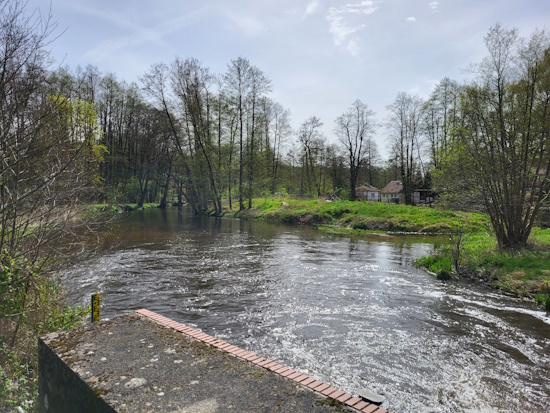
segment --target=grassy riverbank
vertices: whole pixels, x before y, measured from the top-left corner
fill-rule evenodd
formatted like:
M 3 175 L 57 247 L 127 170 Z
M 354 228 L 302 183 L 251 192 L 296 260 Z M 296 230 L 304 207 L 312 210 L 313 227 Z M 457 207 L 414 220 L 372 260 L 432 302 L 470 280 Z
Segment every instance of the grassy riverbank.
M 427 269 L 440 278 L 464 277 L 520 296 L 533 297 L 550 311 L 550 229 L 535 228 L 532 233 L 529 248 L 521 251 L 513 251 L 505 252 L 498 250 L 495 237 L 491 233 L 491 226 L 488 217 L 482 214 L 444 210 L 432 208 L 369 202 L 355 202 L 345 201 L 327 202 L 323 200 L 305 200 L 285 198 L 259 198 L 253 200 L 253 208 L 249 210 L 228 212 L 241 219 L 251 219 L 282 223 L 311 225 L 323 230 L 347 234 L 376 233 L 399 233 L 438 234 L 445 237 L 440 247 L 434 255 L 419 259 L 416 264 Z
M 421 207 L 373 202 L 359 202 L 343 201 L 327 202 L 323 200 L 307 200 L 284 198 L 259 198 L 253 200 L 253 209 L 233 213 L 238 218 L 263 220 L 273 222 L 311 225 L 339 232 L 359 232 L 363 231 L 378 232 L 391 232 L 427 234 L 445 234 L 451 232 L 462 231 L 474 233 L 485 232 L 489 229 L 490 224 L 488 218 L 481 214 L 443 210 L 426 207 Z
M 156 203 L 145 203 L 140 208 L 137 203 L 128 203 L 126 204 L 91 204 L 86 206 L 86 213 L 92 215 L 96 215 L 100 213 L 110 213 L 108 212 L 116 213 L 124 211 L 128 211 L 143 210 L 155 208 L 158 208 L 160 204 Z
M 535 228 L 531 233 L 529 248 L 517 251 L 502 251 L 498 249 L 495 238 L 487 233 L 465 234 L 459 242 L 458 237 L 452 237 L 448 243 L 443 245 L 434 255 L 417 259 L 417 264 L 436 274 L 440 278 L 447 278 L 455 276 L 466 278 L 489 285 L 494 288 L 521 296 L 534 298 L 550 312 L 550 229 Z

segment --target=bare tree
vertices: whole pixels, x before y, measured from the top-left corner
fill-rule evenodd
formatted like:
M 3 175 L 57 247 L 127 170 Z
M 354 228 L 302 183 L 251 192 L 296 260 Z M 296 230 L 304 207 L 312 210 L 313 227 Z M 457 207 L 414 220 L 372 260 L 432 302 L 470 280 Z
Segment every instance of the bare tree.
M 317 196 L 321 198 L 322 178 L 323 171 L 321 167 L 323 158 L 323 153 L 325 146 L 325 140 L 319 129 L 323 124 L 320 119 L 315 116 L 312 116 L 303 122 L 298 131 L 298 139 L 302 147 L 303 154 L 302 159 L 302 173 L 305 174 L 305 184 L 309 187 L 309 183 L 313 183 Z
M 239 140 L 239 180 L 238 184 L 239 198 L 239 209 L 244 210 L 243 182 L 244 160 L 244 128 L 245 126 L 244 119 L 246 108 L 246 102 L 248 94 L 251 88 L 250 79 L 250 72 L 251 66 L 247 58 L 240 57 L 235 60 L 232 60 L 228 66 L 227 72 L 224 76 L 228 95 L 236 109 L 238 122 Z
M 211 121 L 211 93 L 210 89 L 215 83 L 215 78 L 210 74 L 208 69 L 203 67 L 196 59 L 188 59 L 184 61 L 176 59 L 172 66 L 171 76 L 173 90 L 179 101 L 179 106 L 186 123 L 191 126 L 190 132 L 195 148 L 195 155 L 193 159 L 193 180 L 199 182 L 202 176 L 207 175 L 210 191 L 201 186 L 202 197 L 210 198 L 213 202 L 216 216 L 220 216 L 222 212 L 221 197 L 218 190 L 215 168 L 217 164 L 213 159 L 216 152 L 212 144 Z M 207 195 L 211 190 L 211 196 Z
M 422 99 L 417 96 L 408 95 L 407 93 L 401 92 L 397 96 L 394 102 L 386 108 L 390 111 L 390 116 L 387 122 L 387 128 L 393 140 L 392 150 L 393 150 L 400 163 L 400 172 L 406 203 L 413 204 L 413 199 L 412 195 L 415 182 L 415 160 L 420 161 L 418 149 L 423 105 Z
M 52 285 L 48 273 L 60 260 L 54 259 L 61 255 L 59 240 L 70 241 L 78 206 L 94 197 L 99 180 L 99 167 L 104 151 L 99 142 L 100 133 L 93 105 L 75 95 L 72 82 L 67 76 L 57 77 L 49 72 L 50 59 L 48 53 L 49 44 L 55 37 L 56 25 L 48 15 L 26 13 L 26 1 L 0 1 L 0 261 L 3 269 L 0 273 L 0 340 L 2 347 L 1 368 L 9 376 L 11 372 L 5 369 L 6 361 L 4 344 L 12 348 L 20 346 L 15 357 L 20 366 L 33 358 L 27 349 L 34 332 L 44 331 L 49 308 L 43 299 L 52 293 L 47 289 Z M 20 388 L 33 387 L 33 382 L 17 382 Z M 0 400 L 0 410 L 4 408 L 4 400 Z M 32 379 L 33 373 L 29 372 L 25 375 Z
M 165 114 L 173 140 L 180 155 L 178 162 L 181 167 L 183 176 L 180 187 L 184 196 L 193 210 L 195 214 L 202 214 L 206 212 L 207 208 L 207 200 L 204 196 L 203 176 L 193 173 L 191 164 L 193 159 L 196 148 L 191 140 L 192 135 L 187 124 L 187 136 L 190 140 L 187 146 L 184 142 L 184 135 L 178 121 L 174 115 L 174 111 L 170 99 L 170 91 L 168 83 L 170 79 L 170 72 L 168 66 L 164 64 L 154 64 L 140 79 L 143 85 L 143 89 L 154 101 L 161 111 Z
M 25 15 L 25 2 L 19 1 L 0 2 L 0 120 L 0 248 L 13 256 L 24 255 L 32 264 L 41 258 L 40 262 L 45 263 L 44 256 L 53 253 L 53 242 L 60 234 L 53 229 L 63 229 L 72 206 L 92 188 L 98 177 L 97 164 L 102 155 L 98 145 L 98 131 L 95 112 L 92 106 L 86 102 L 71 98 L 71 82 L 55 82 L 48 72 L 49 57 L 47 49 L 54 36 L 56 26 L 49 15 L 43 17 L 39 14 Z
M 279 178 L 280 165 L 282 161 L 281 148 L 285 141 L 292 133 L 292 129 L 290 123 L 290 111 L 278 103 L 274 103 L 272 108 L 273 118 L 273 137 L 271 153 L 272 157 L 271 168 L 271 192 L 275 193 L 277 190 Z
M 259 104 L 266 93 L 271 91 L 271 82 L 258 67 L 252 66 L 249 71 L 250 77 L 250 92 L 249 96 L 250 106 L 250 133 L 248 137 L 248 153 L 249 157 L 248 164 L 248 208 L 252 208 L 252 199 L 254 191 L 255 159 L 255 153 L 256 137 L 258 104 Z
M 362 166 L 366 160 L 364 155 L 372 155 L 374 143 L 372 136 L 376 128 L 376 124 L 374 119 L 375 113 L 365 104 L 359 100 L 355 100 L 349 109 L 335 120 L 335 133 L 347 152 L 348 165 L 350 172 L 349 182 L 350 188 L 350 198 L 353 202 L 356 198 L 356 188 L 358 175 Z M 368 147 L 369 151 L 365 153 Z

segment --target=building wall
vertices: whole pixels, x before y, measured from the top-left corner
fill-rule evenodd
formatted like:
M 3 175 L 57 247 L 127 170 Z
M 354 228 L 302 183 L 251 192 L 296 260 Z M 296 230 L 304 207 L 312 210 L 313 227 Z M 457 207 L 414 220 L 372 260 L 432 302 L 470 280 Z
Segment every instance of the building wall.
M 356 198 L 357 200 L 366 201 L 371 201 L 378 202 L 381 200 L 379 191 L 359 191 L 357 192 L 356 193 Z
M 393 203 L 404 204 L 405 202 L 405 198 L 404 194 L 400 193 L 399 194 L 391 193 L 382 193 L 381 196 L 381 201 L 384 202 Z

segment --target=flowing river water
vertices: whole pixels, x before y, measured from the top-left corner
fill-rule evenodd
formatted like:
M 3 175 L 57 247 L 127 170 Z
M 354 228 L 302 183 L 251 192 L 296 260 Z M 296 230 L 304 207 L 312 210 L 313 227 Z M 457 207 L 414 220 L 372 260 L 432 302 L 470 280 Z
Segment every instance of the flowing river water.
M 96 235 L 102 239 L 102 246 L 92 255 L 62 273 L 62 280 L 72 303 L 87 303 L 91 293 L 102 293 L 102 317 L 112 317 L 140 308 L 147 308 L 221 338 L 351 392 L 360 388 L 368 388 L 384 395 L 386 399 L 383 406 L 395 412 L 550 412 L 550 317 L 530 303 L 503 295 L 480 286 L 458 282 L 441 282 L 412 265 L 414 259 L 433 250 L 432 240 L 419 237 L 376 237 L 357 239 L 327 234 L 308 228 L 192 216 L 186 208 L 132 212 Z

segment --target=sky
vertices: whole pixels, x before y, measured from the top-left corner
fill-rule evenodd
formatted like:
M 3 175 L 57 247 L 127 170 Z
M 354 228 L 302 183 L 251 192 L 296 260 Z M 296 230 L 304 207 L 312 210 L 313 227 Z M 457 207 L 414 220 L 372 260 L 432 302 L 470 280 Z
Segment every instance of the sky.
M 102 73 L 114 73 L 120 81 L 134 82 L 156 62 L 170 63 L 176 56 L 197 58 L 214 73 L 223 74 L 231 60 L 243 56 L 263 71 L 273 84 L 272 98 L 291 111 L 293 128 L 297 129 L 308 117 L 315 115 L 324 123 L 323 132 L 330 142 L 336 142 L 333 131 L 335 119 L 359 99 L 375 111 L 377 121 L 383 126 L 388 116 L 386 107 L 393 102 L 400 91 L 427 98 L 435 84 L 445 77 L 461 82 L 469 76 L 465 69 L 482 59 L 486 51 L 483 40 L 490 27 L 499 22 L 506 27 L 519 29 L 521 35 L 527 37 L 536 29 L 550 29 L 550 0 L 376 0 L 371 1 L 351 0 L 197 0 L 51 0 L 29 0 L 26 8 L 47 14 L 50 8 L 53 20 L 57 22 L 59 36 L 51 46 L 51 53 L 57 64 L 66 64 L 73 68 L 90 64 L 98 67 Z M 386 128 L 380 127 L 375 135 L 381 155 L 386 157 L 388 142 Z

